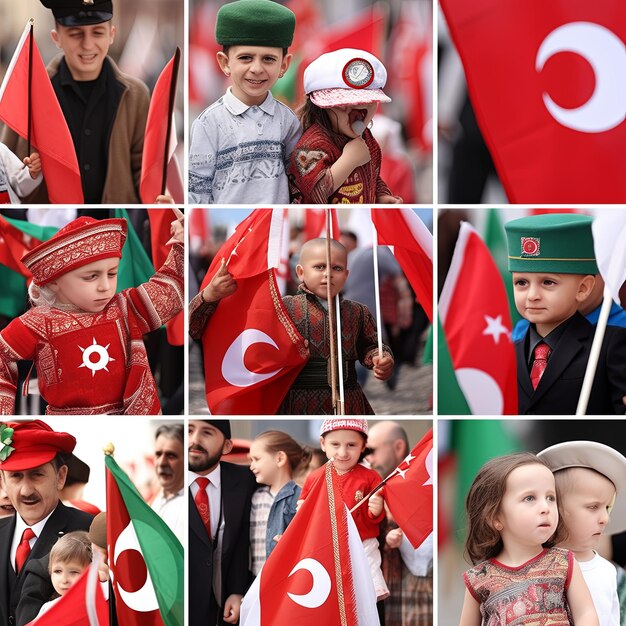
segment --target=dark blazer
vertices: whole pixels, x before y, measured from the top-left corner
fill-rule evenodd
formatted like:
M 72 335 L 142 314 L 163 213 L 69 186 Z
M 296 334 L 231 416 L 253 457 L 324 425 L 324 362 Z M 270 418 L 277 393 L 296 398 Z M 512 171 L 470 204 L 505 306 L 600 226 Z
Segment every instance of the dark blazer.
M 519 414 L 552 414 L 575 415 L 596 326 L 577 313 L 564 323 L 564 331 L 549 359 L 545 371 L 535 391 L 532 387 L 527 358 L 529 339 L 529 330 L 515 345 L 517 364 L 518 398 Z M 624 414 L 626 410 L 621 398 L 626 395 L 626 328 L 607 326 L 587 410 L 587 415 L 603 415 Z
M 249 538 L 251 499 L 256 486 L 255 478 L 247 467 L 221 462 L 221 491 L 224 526 L 221 561 L 222 585 L 222 598 L 216 599 L 212 591 L 213 567 L 213 546 L 207 534 L 192 497 L 189 497 L 189 626 L 227 626 L 223 621 L 221 608 L 226 598 L 232 594 L 245 594 L 252 579 L 249 567 Z
M 15 517 L 0 519 L 0 624 L 9 626 L 26 624 L 34 618 L 45 600 L 41 601 L 31 598 L 22 598 L 22 592 L 26 582 L 33 574 L 26 565 L 32 560 L 39 559 L 47 555 L 59 536 L 68 532 L 78 530 L 88 530 L 93 516 L 77 509 L 69 508 L 59 502 L 56 508 L 46 523 L 25 564 L 17 577 L 10 562 L 10 551 L 15 525 Z

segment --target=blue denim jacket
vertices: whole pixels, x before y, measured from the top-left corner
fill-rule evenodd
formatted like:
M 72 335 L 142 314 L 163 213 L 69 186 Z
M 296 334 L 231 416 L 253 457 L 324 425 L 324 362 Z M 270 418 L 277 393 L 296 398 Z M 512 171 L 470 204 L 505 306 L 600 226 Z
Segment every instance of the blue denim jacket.
M 272 539 L 277 535 L 282 534 L 295 515 L 296 511 L 296 504 L 301 492 L 301 488 L 292 480 L 281 488 L 275 498 L 269 513 L 267 524 L 266 539 L 266 557 L 269 557 L 271 552 L 278 543 Z

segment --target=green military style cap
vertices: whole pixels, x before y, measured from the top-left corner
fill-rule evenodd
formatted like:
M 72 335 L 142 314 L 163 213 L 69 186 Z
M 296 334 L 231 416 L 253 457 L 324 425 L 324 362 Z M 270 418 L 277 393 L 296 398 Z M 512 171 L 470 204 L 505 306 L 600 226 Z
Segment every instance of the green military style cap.
M 505 224 L 507 239 L 509 272 L 553 272 L 553 273 L 594 275 L 598 273 L 594 249 L 591 225 L 592 217 L 579 214 L 549 213 L 512 220 Z
M 216 41 L 223 46 L 240 45 L 248 45 L 283 48 L 287 48 L 292 44 L 296 19 L 294 13 L 286 7 L 272 0 L 236 0 L 222 6 L 218 12 L 216 23 Z
M 40 0 L 44 7 L 52 10 L 55 20 L 60 24 L 67 27 L 77 27 L 97 24 L 109 21 L 113 18 L 113 7 L 112 0 Z

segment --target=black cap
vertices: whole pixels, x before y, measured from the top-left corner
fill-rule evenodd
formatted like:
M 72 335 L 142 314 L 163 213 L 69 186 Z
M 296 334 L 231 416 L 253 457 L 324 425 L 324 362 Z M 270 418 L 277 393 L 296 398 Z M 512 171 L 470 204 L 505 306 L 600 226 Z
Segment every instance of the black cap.
M 62 25 L 68 27 L 84 26 L 97 24 L 109 21 L 113 18 L 113 5 L 111 0 L 40 0 L 44 7 L 52 10 L 55 20 Z
M 202 420 L 220 430 L 224 435 L 225 439 L 231 439 L 231 428 L 229 420 Z

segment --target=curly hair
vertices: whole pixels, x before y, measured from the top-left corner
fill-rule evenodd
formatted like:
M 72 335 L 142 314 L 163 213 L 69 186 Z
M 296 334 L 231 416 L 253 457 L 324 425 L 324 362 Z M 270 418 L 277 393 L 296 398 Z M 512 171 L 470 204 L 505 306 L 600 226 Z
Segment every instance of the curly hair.
M 537 464 L 550 468 L 545 462 L 532 453 L 524 452 L 497 457 L 485 463 L 479 471 L 471 486 L 466 499 L 466 509 L 468 525 L 468 532 L 465 544 L 465 554 L 473 565 L 498 555 L 503 550 L 503 544 L 500 533 L 494 528 L 493 523 L 495 518 L 499 512 L 501 503 L 506 491 L 507 478 L 513 470 L 526 465 Z M 562 534 L 562 525 L 560 518 L 554 535 L 542 546 L 550 548 L 560 541 Z

